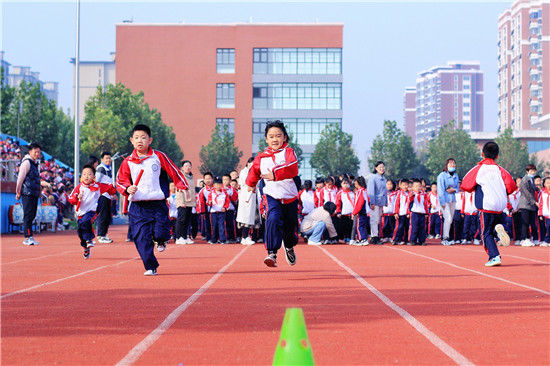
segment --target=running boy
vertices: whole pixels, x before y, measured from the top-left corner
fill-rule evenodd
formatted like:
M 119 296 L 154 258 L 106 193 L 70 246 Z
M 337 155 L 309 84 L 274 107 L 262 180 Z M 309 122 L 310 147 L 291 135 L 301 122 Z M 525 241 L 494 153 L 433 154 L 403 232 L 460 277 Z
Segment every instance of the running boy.
M 99 199 L 105 193 L 112 195 L 116 193 L 116 189 L 113 185 L 95 182 L 95 168 L 91 165 L 85 165 L 82 170 L 81 175 L 81 181 L 79 185 L 75 187 L 69 198 L 70 203 L 77 206 L 76 209 L 78 228 L 77 232 L 80 239 L 80 244 L 84 249 L 83 257 L 88 260 L 90 254 L 90 249 L 94 244 L 92 240 L 95 236 L 92 225 L 96 218 Z
M 288 135 L 284 125 L 281 121 L 277 120 L 266 123 L 265 136 L 268 147 L 263 152 L 258 154 L 254 160 L 247 177 L 246 181 L 249 191 L 253 191 L 261 178 L 266 182 L 263 191 L 268 204 L 265 232 L 265 241 L 268 254 L 263 263 L 270 267 L 277 267 L 276 255 L 284 240 L 284 245 L 287 262 L 291 265 L 296 264 L 296 256 L 293 249 L 298 241 L 296 233 L 298 226 L 298 191 L 294 179 L 298 174 L 298 162 L 293 149 L 287 145 Z
M 166 199 L 169 195 L 169 186 L 167 176 L 171 178 L 178 189 L 187 190 L 188 186 L 186 179 L 181 172 L 169 158 L 162 152 L 154 150 L 150 147 L 153 140 L 150 129 L 147 125 L 139 124 L 133 128 L 130 140 L 134 148 L 132 154 L 124 159 L 120 167 L 117 178 L 117 188 L 120 193 L 128 197 L 131 204 L 129 210 L 129 221 L 130 233 L 146 269 L 144 276 L 156 276 L 159 264 L 154 254 L 154 243 L 157 242 L 157 249 L 160 253 L 166 249 L 165 243 L 170 239 L 170 224 Z
M 507 206 L 508 200 L 507 195 L 513 192 L 516 188 L 516 184 L 509 173 L 495 162 L 499 154 L 499 146 L 494 142 L 487 142 L 483 147 L 482 152 L 483 160 L 481 161 L 467 173 L 462 182 L 461 186 L 464 191 L 471 192 L 475 192 L 475 204 L 481 215 L 482 242 L 486 251 L 489 256 L 489 261 L 484 265 L 488 267 L 497 266 L 501 265 L 501 257 L 496 243 L 495 236 L 498 236 L 499 241 L 504 245 L 509 245 L 510 239 L 503 226 L 505 219 L 503 212 Z

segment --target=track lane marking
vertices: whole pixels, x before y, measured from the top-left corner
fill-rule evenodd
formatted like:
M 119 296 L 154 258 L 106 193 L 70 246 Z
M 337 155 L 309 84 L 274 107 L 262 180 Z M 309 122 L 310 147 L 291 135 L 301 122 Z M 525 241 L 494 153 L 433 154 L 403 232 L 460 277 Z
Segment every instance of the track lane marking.
M 86 274 L 110 267 L 116 266 L 122 264 L 139 259 L 139 257 L 135 257 L 130 259 L 119 262 L 112 264 L 106 265 L 89 270 L 82 272 L 69 276 L 55 280 L 36 285 L 26 288 L 5 294 L 0 297 L 2 299 L 15 295 L 33 290 L 42 287 L 52 284 L 58 283 L 66 280 L 82 276 Z
M 38 257 L 34 257 L 22 259 L 4 263 L 1 264 L 4 265 L 5 265 L 18 263 L 26 261 L 36 260 L 49 257 L 56 256 L 60 256 L 69 253 L 83 252 L 82 251 L 74 250 L 70 251 L 67 251 L 59 253 L 46 255 Z
M 333 255 L 323 247 L 319 246 L 322 251 L 341 267 L 357 280 L 372 293 L 376 296 L 386 305 L 393 310 L 405 320 L 423 336 L 458 365 L 474 365 L 473 363 L 460 353 L 440 338 L 405 310 L 397 305 L 381 292 Z
M 530 258 L 518 256 L 507 254 L 505 254 L 506 257 L 510 257 L 530 261 L 537 263 L 541 263 L 543 264 L 550 265 L 550 263 Z M 477 252 L 479 253 L 480 251 L 475 249 L 469 248 L 465 248 L 457 246 L 450 246 L 452 247 L 456 247 L 456 249 L 464 250 L 468 251 Z
M 250 246 L 246 246 L 228 263 L 223 267 L 184 302 L 171 312 L 159 326 L 150 333 L 139 343 L 130 350 L 126 356 L 119 361 L 116 365 L 130 365 L 137 361 L 141 356 L 145 352 L 164 334 L 183 313 L 191 305 L 210 287 L 216 282 L 218 278 L 222 276 L 229 267 L 235 263 Z
M 424 255 L 412 252 L 404 249 L 396 248 L 388 246 L 383 246 L 389 249 L 401 251 L 406 253 L 424 258 L 440 263 L 459 269 L 477 274 L 483 276 L 494 279 L 517 286 L 521 287 L 541 293 L 546 295 L 550 295 L 550 292 L 537 288 L 509 280 L 471 269 L 453 264 L 448 262 L 431 257 Z

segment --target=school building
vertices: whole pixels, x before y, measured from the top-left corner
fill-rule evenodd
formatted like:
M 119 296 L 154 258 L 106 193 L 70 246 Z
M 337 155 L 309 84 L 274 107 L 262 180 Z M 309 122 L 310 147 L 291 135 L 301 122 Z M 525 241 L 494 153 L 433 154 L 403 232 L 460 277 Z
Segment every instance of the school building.
M 267 120 L 281 119 L 303 149 L 303 161 L 300 167 L 302 179 L 312 178 L 314 173 L 309 163 L 311 155 L 323 129 L 330 124 L 342 125 L 343 112 L 342 105 L 342 62 L 343 24 L 229 24 L 219 25 L 122 23 L 116 25 L 116 79 L 134 92 L 143 91 L 146 101 L 160 112 L 165 123 L 172 127 L 186 159 L 192 160 L 196 174 L 200 165 L 199 153 L 202 146 L 207 144 L 216 125 L 226 126 L 235 136 L 235 143 L 243 153 L 241 164 L 258 150 L 259 142 L 262 138 Z

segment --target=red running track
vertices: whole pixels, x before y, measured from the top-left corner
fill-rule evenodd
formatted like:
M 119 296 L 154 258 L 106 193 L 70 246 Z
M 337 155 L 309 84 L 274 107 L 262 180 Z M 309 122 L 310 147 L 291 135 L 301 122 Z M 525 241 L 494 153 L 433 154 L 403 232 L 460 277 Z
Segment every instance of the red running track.
M 158 254 L 160 264 L 158 277 L 144 277 L 142 264 L 133 245 L 124 242 L 126 227 L 117 226 L 110 230 L 116 244 L 96 245 L 89 260 L 83 260 L 75 232 L 39 235 L 40 247 L 21 246 L 21 236 L 2 236 L 1 360 L 3 365 L 20 364 L 103 364 L 266 365 L 272 361 L 285 309 L 296 306 L 303 308 L 316 363 L 321 365 L 412 364 L 546 365 L 550 363 L 550 248 L 501 247 L 504 266 L 485 269 L 486 255 L 481 247 L 428 245 L 424 247 L 382 246 L 354 247 L 339 245 L 316 247 L 301 245 L 297 247 L 298 264 L 291 268 L 280 255 L 278 268 L 273 269 L 263 266 L 265 251 L 262 245 L 169 245 L 165 252 Z

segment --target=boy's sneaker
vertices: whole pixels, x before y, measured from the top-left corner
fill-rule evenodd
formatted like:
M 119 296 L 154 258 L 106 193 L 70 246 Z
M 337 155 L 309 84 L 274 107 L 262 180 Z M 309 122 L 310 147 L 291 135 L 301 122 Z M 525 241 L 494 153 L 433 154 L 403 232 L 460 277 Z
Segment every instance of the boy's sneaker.
M 264 259 L 264 264 L 269 267 L 277 267 L 276 254 L 272 253 L 271 254 L 267 254 L 269 255 Z
M 428 234 L 427 239 L 434 239 L 434 236 L 433 235 L 429 235 Z
M 157 248 L 158 252 L 163 252 L 166 248 L 166 244 L 163 242 L 158 242 L 157 244 Z
M 499 240 L 503 247 L 504 246 L 509 246 L 510 244 L 510 238 L 508 234 L 507 234 L 503 225 L 501 224 L 499 224 L 495 226 L 495 230 L 499 239 Z
M 196 243 L 190 238 L 186 238 L 188 239 L 184 239 L 186 240 L 186 244 L 192 244 Z
M 125 240 L 126 242 L 130 242 L 133 240 L 129 238 L 126 238 Z
M 84 249 L 83 256 L 86 260 L 87 259 L 90 257 L 90 252 L 91 252 L 89 248 L 85 248 L 87 249 Z
M 157 270 L 155 269 L 151 269 L 153 270 L 148 270 L 144 272 L 144 276 L 156 276 L 157 274 Z
M 438 233 L 435 237 L 435 239 L 440 239 L 441 237 L 440 233 L 439 235 Z
M 515 240 L 514 243 L 515 246 L 521 246 L 521 241 L 517 240 Z
M 39 245 L 40 243 L 31 236 L 30 239 L 32 241 L 33 245 Z
M 32 238 L 28 237 L 27 238 L 26 237 L 22 243 L 24 245 L 31 246 L 29 245 L 34 245 L 34 242 L 30 239 Z
M 322 245 L 322 243 L 320 242 L 315 242 L 311 240 L 308 240 L 307 245 L 318 246 Z
M 350 245 L 356 245 L 357 242 L 355 240 L 351 240 L 347 243 Z
M 113 242 L 113 240 L 106 236 L 102 237 L 98 237 L 98 241 L 99 243 L 108 244 Z
M 88 240 L 86 243 L 87 248 L 90 248 L 95 246 L 95 244 L 92 240 Z
M 469 242 L 465 239 L 464 238 L 461 242 L 461 244 L 466 244 Z
M 394 241 L 392 241 L 391 244 L 394 245 L 398 245 L 398 242 Z
M 364 246 L 368 246 L 370 244 L 368 240 L 366 239 L 360 241 L 360 245 Z
M 451 244 L 451 242 L 447 239 L 443 239 L 441 242 L 442 245 L 446 246 L 450 246 Z
M 182 237 L 179 238 L 175 240 L 175 244 L 179 245 L 183 245 L 188 244 L 186 239 L 185 239 Z
M 480 245 L 480 240 L 476 239 L 474 239 L 473 244 L 476 245 Z
M 400 241 L 399 243 L 398 241 L 398 245 L 403 245 L 406 243 L 404 241 Z
M 550 244 L 546 242 L 544 242 L 544 241 L 540 243 L 540 247 L 548 247 Z
M 534 240 L 533 242 L 535 246 L 540 244 L 540 241 L 538 240 Z
M 500 255 L 497 256 L 489 260 L 485 265 L 487 267 L 497 266 L 501 265 L 501 259 Z
M 293 248 L 286 248 L 285 246 L 285 254 L 286 260 L 289 265 L 294 266 L 296 263 L 296 256 Z
M 522 247 L 531 247 L 535 245 L 530 239 L 526 239 L 522 241 L 521 244 Z

